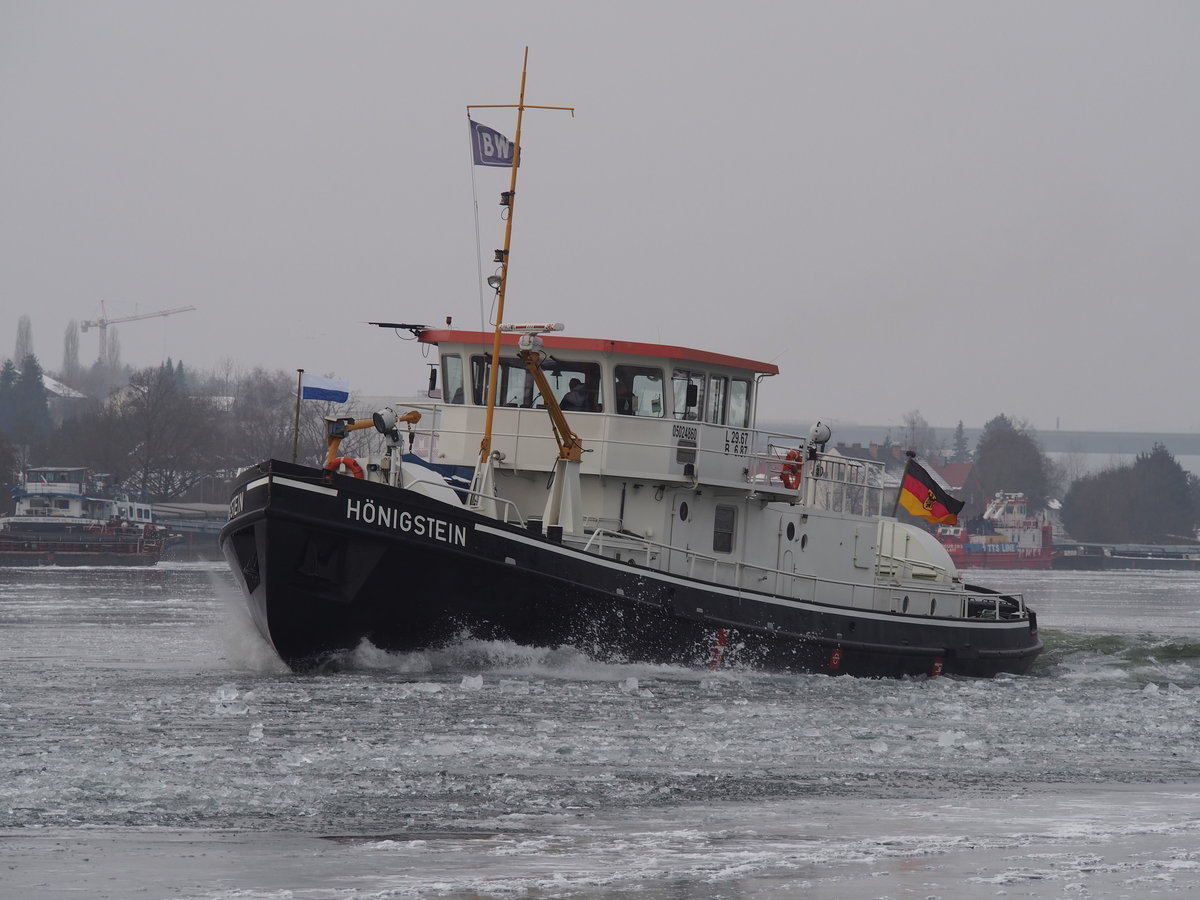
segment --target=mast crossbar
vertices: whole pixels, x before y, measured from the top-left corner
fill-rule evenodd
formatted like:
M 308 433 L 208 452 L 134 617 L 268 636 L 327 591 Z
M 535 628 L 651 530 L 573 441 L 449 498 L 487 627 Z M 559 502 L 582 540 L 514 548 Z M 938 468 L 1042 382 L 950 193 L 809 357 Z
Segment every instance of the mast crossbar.
M 574 112 L 576 108 L 567 106 L 553 106 L 510 104 L 475 104 L 466 106 L 467 111 L 472 109 L 483 108 L 506 108 L 529 109 L 534 109 L 557 110 Z

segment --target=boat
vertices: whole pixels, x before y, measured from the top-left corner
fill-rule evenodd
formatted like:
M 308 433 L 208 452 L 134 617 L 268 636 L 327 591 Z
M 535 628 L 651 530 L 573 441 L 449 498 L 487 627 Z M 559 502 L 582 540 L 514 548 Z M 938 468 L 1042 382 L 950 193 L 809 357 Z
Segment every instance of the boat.
M 998 492 L 988 503 L 982 516 L 965 524 L 941 524 L 934 533 L 957 567 L 972 569 L 986 568 L 1009 569 L 1050 569 L 1056 557 L 1052 525 L 1045 517 L 1031 511 L 1029 502 L 1023 493 Z
M 1107 570 L 1161 570 L 1200 571 L 1200 547 L 1195 544 L 1180 544 L 1170 545 L 1079 543 L 1072 542 L 1060 545 L 1053 564 L 1053 569 L 1090 571 Z
M 495 329 L 489 332 L 393 322 L 372 323 L 409 334 L 424 353 L 437 355 L 427 396 L 413 403 L 328 419 L 324 461 L 261 460 L 236 477 L 220 544 L 259 631 L 289 667 L 300 672 L 337 664 L 365 642 L 391 652 L 430 650 L 471 637 L 537 647 L 573 647 L 599 660 L 874 676 L 984 676 L 1027 672 L 1042 648 L 1035 613 L 1020 594 L 966 584 L 949 555 L 929 532 L 883 513 L 893 505 L 881 465 L 826 452 L 832 429 L 820 421 L 798 436 L 756 426 L 761 384 L 778 366 L 722 352 L 628 339 L 566 336 L 562 323 L 507 324 L 504 309 L 516 176 L 500 199 L 507 217 L 504 248 L 497 251 Z M 351 455 L 342 448 L 369 433 L 375 446 Z M 524 72 L 513 157 L 519 158 Z
M 13 515 L 0 518 L 0 566 L 154 566 L 158 561 L 168 534 L 156 525 L 152 505 L 133 500 L 106 475 L 93 475 L 87 467 L 33 467 L 25 470 L 13 491 L 15 509 Z

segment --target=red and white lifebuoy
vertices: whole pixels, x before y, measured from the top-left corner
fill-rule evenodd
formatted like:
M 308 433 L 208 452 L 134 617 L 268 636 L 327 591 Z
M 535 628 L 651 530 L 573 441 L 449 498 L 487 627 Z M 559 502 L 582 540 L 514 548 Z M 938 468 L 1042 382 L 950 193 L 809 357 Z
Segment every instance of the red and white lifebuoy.
M 364 478 L 364 473 L 360 464 L 352 457 L 336 457 L 328 462 L 324 468 L 329 471 L 335 471 L 341 466 L 345 466 L 346 470 L 356 478 L 360 479 Z
M 781 480 L 784 487 L 793 490 L 799 488 L 801 482 L 803 463 L 803 458 L 800 451 L 793 448 L 786 454 L 786 460 L 781 469 Z

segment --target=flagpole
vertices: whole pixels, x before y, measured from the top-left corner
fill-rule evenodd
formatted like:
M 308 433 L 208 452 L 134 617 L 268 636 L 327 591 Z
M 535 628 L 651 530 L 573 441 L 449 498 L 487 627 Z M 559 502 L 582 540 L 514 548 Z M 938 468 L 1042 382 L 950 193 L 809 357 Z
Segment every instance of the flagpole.
M 507 274 L 513 219 L 515 211 L 516 193 L 527 69 L 528 50 L 525 46 L 518 106 L 518 111 L 511 168 L 508 212 L 505 228 L 504 244 L 501 254 L 500 284 L 497 293 L 496 317 L 484 429 L 480 450 L 480 464 L 486 463 L 491 449 L 491 441 L 500 356 L 501 336 L 507 281 Z
M 907 458 L 906 464 L 902 474 L 899 487 L 891 516 L 895 518 L 898 511 L 900 497 L 904 489 L 904 482 L 909 470 L 909 468 L 915 458 L 915 452 L 911 450 L 907 450 L 905 454 Z
M 292 462 L 296 463 L 298 452 L 298 426 L 302 388 L 302 377 L 304 373 L 304 369 L 300 368 L 297 371 L 297 385 L 295 407 L 295 413 L 293 435 L 293 447 Z

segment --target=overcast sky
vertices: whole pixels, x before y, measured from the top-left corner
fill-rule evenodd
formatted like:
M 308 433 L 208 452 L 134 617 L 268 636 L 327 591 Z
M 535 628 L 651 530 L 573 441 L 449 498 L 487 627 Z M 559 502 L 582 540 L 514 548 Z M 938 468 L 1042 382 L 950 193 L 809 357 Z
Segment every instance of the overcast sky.
M 978 426 L 1002 412 L 1043 429 L 1198 431 L 1197 379 L 1200 192 L 1200 4 L 1192 2 L 777 2 L 66 2 L 0 1 L 0 358 L 13 353 L 19 315 L 32 316 L 34 348 L 46 369 L 59 369 L 67 322 L 99 317 L 102 299 L 111 318 L 194 304 L 197 311 L 117 325 L 123 361 L 140 368 L 169 356 L 192 368 L 303 369 L 346 378 L 361 394 L 411 394 L 427 372 L 417 347 L 364 323 L 383 320 L 480 327 L 474 186 L 479 198 L 479 241 L 487 261 L 504 240 L 497 199 L 508 173 L 469 166 L 465 105 L 516 102 L 523 46 L 530 45 L 527 103 L 576 106 L 578 113 L 527 112 L 506 319 L 566 322 L 568 334 L 680 344 L 776 362 L 783 373 L 763 385 L 761 419 L 897 424 L 913 409 L 935 426 Z M 476 118 L 512 136 L 515 113 L 481 110 Z M 95 331 L 79 338 L 84 363 L 97 355 Z

